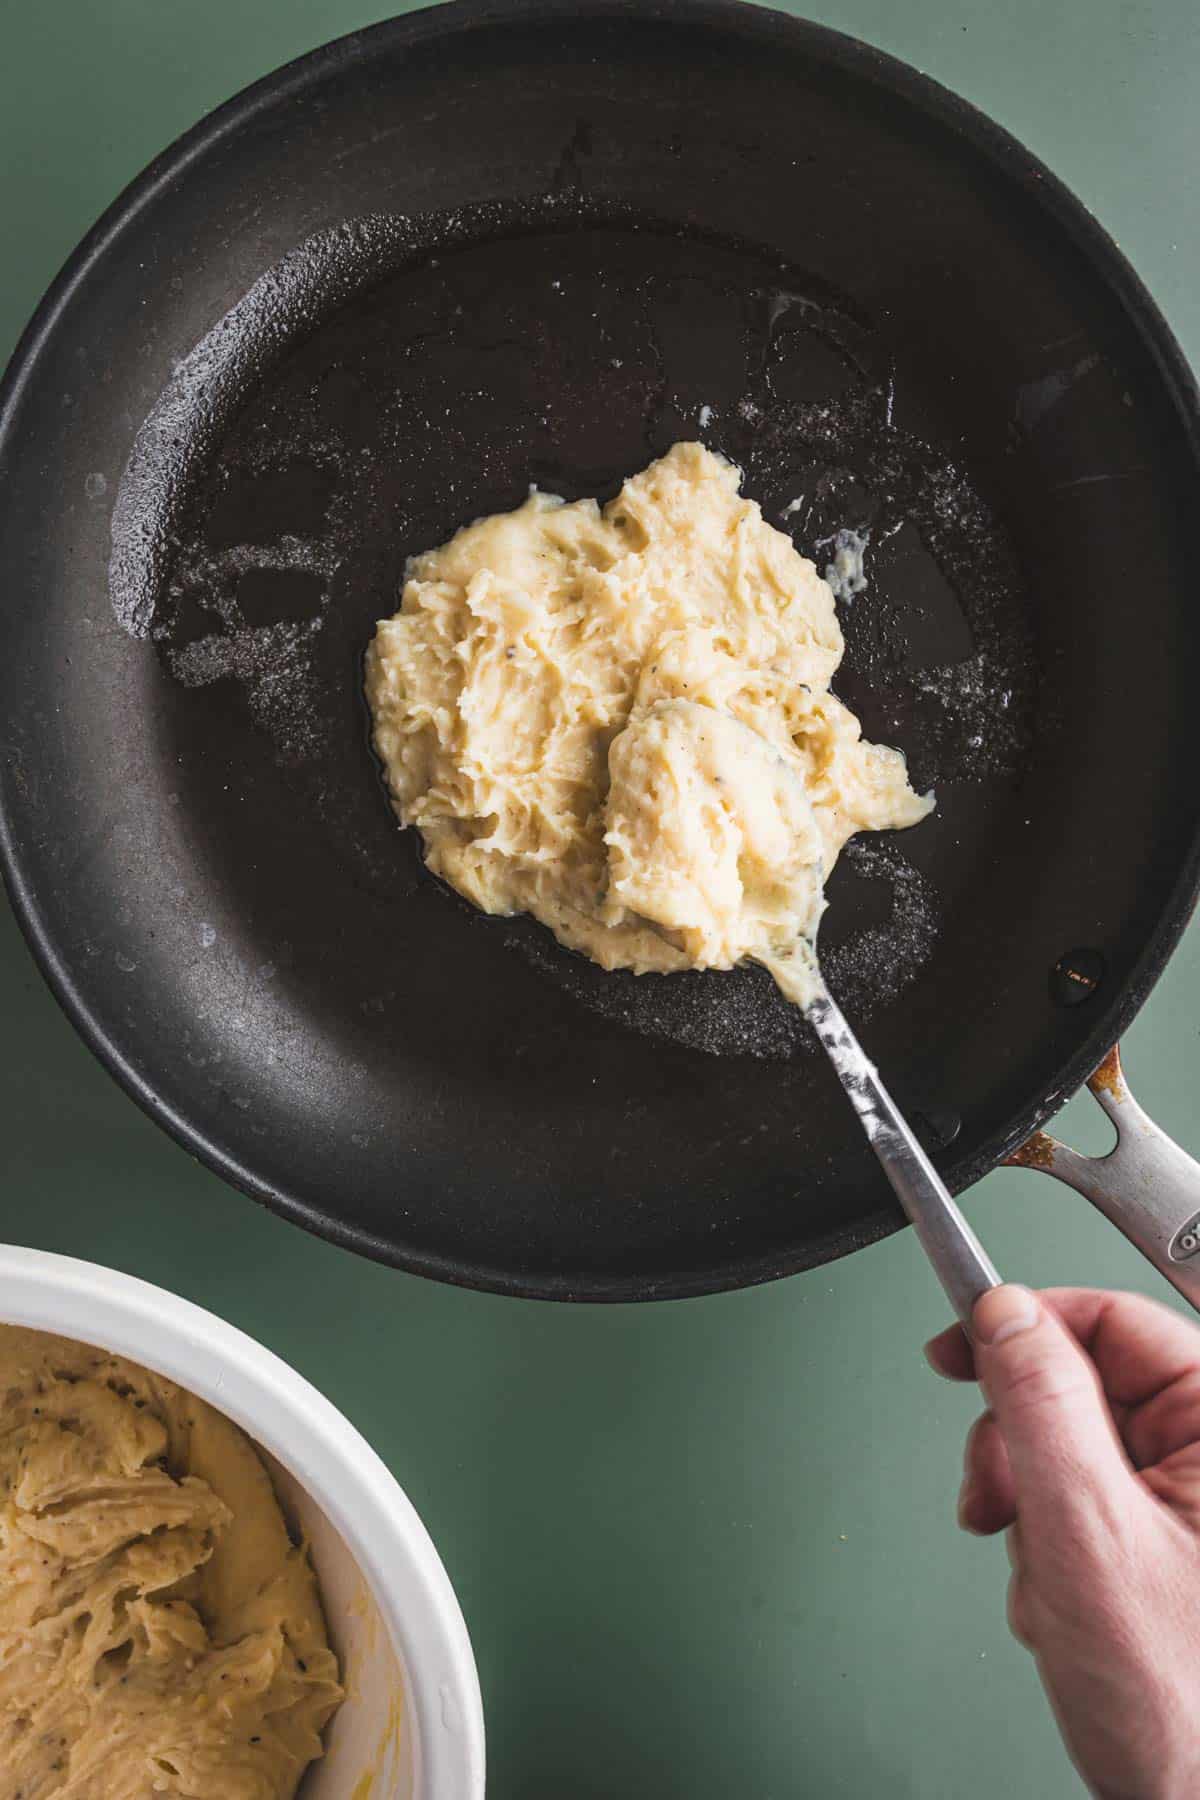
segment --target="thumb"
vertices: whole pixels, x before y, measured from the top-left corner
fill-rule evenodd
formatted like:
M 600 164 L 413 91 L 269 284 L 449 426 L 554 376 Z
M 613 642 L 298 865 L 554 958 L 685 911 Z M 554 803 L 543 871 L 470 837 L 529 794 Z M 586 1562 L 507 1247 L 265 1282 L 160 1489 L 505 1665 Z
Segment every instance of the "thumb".
M 1008 1452 L 1018 1512 L 1050 1520 L 1086 1514 L 1093 1525 L 1106 1515 L 1114 1519 L 1134 1484 L 1131 1466 L 1121 1445 L 1094 1365 L 1056 1314 L 1034 1292 L 1007 1284 L 984 1294 L 977 1303 L 971 1320 L 977 1372 Z

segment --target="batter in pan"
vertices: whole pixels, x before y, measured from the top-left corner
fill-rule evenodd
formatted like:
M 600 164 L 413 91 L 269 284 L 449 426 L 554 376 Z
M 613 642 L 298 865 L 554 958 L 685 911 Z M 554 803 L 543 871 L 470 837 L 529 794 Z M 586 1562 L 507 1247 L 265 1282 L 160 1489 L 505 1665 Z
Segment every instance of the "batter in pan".
M 603 511 L 590 499 L 569 504 L 536 492 L 516 511 L 479 520 L 410 564 L 398 614 L 379 624 L 365 664 L 375 741 L 400 821 L 421 831 L 428 867 L 488 914 L 530 913 L 601 966 L 640 972 L 729 967 L 749 957 L 771 964 L 796 999 L 805 997 L 788 952 L 817 931 L 826 880 L 843 845 L 856 831 L 911 826 L 934 804 L 912 792 L 899 752 L 863 741 L 857 719 L 828 689 L 844 650 L 832 593 L 813 567 L 740 491 L 738 470 L 697 443 L 681 443 L 630 481 Z

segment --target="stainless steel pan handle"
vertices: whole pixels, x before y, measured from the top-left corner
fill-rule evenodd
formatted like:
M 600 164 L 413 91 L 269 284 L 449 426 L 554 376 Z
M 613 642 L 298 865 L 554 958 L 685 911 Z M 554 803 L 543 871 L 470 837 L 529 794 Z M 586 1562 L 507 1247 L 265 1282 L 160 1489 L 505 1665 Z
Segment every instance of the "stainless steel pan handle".
M 1087 1197 L 1148 1259 L 1196 1310 L 1200 1312 L 1200 1164 L 1156 1125 L 1137 1103 L 1124 1078 L 1118 1047 L 1114 1046 L 1088 1081 L 1088 1087 L 1116 1127 L 1118 1138 L 1114 1149 L 1102 1158 L 1084 1155 L 1044 1133 L 1036 1133 L 1006 1160 L 1011 1165 L 1040 1170 L 1057 1177 Z

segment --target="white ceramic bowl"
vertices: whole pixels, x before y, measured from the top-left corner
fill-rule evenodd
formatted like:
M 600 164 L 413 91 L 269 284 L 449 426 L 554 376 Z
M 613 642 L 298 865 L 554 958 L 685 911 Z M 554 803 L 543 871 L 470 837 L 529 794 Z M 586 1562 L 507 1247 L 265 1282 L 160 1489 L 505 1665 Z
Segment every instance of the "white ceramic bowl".
M 311 1770 L 300 1790 L 302 1800 L 481 1800 L 484 1793 L 484 1731 L 479 1683 L 467 1630 L 446 1572 L 416 1512 L 379 1457 L 329 1401 L 280 1359 L 237 1329 L 165 1290 L 95 1264 L 0 1244 L 0 1321 L 56 1332 L 119 1353 L 176 1381 L 234 1419 L 266 1453 L 285 1510 L 308 1538 L 349 1695 L 331 1725 L 326 1756 Z

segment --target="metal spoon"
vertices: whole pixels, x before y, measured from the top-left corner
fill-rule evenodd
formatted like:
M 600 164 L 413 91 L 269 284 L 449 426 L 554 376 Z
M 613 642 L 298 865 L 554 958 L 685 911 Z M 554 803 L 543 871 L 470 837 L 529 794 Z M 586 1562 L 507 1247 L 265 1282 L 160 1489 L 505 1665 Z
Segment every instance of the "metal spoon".
M 871 1145 L 961 1322 L 968 1327 L 975 1302 L 984 1292 L 1001 1284 L 998 1274 L 863 1051 L 822 979 L 814 941 L 821 908 L 816 904 L 810 933 L 802 931 L 786 949 L 764 948 L 751 954 L 770 972 L 786 997 L 806 1011 L 859 1117 Z M 778 747 L 744 722 L 721 714 L 723 731 L 731 726 L 741 754 L 760 763 L 776 781 L 781 771 L 807 810 L 812 806 L 803 773 L 782 755 Z M 674 699 L 660 702 L 653 712 L 683 721 L 701 747 L 708 744 L 717 715 L 715 710 L 691 700 Z
M 959 1320 L 969 1328 L 974 1305 L 983 1293 L 1001 1284 L 1000 1276 L 885 1087 L 820 976 L 816 974 L 817 987 L 804 1008 L 862 1124 L 866 1136 L 905 1211 Z

